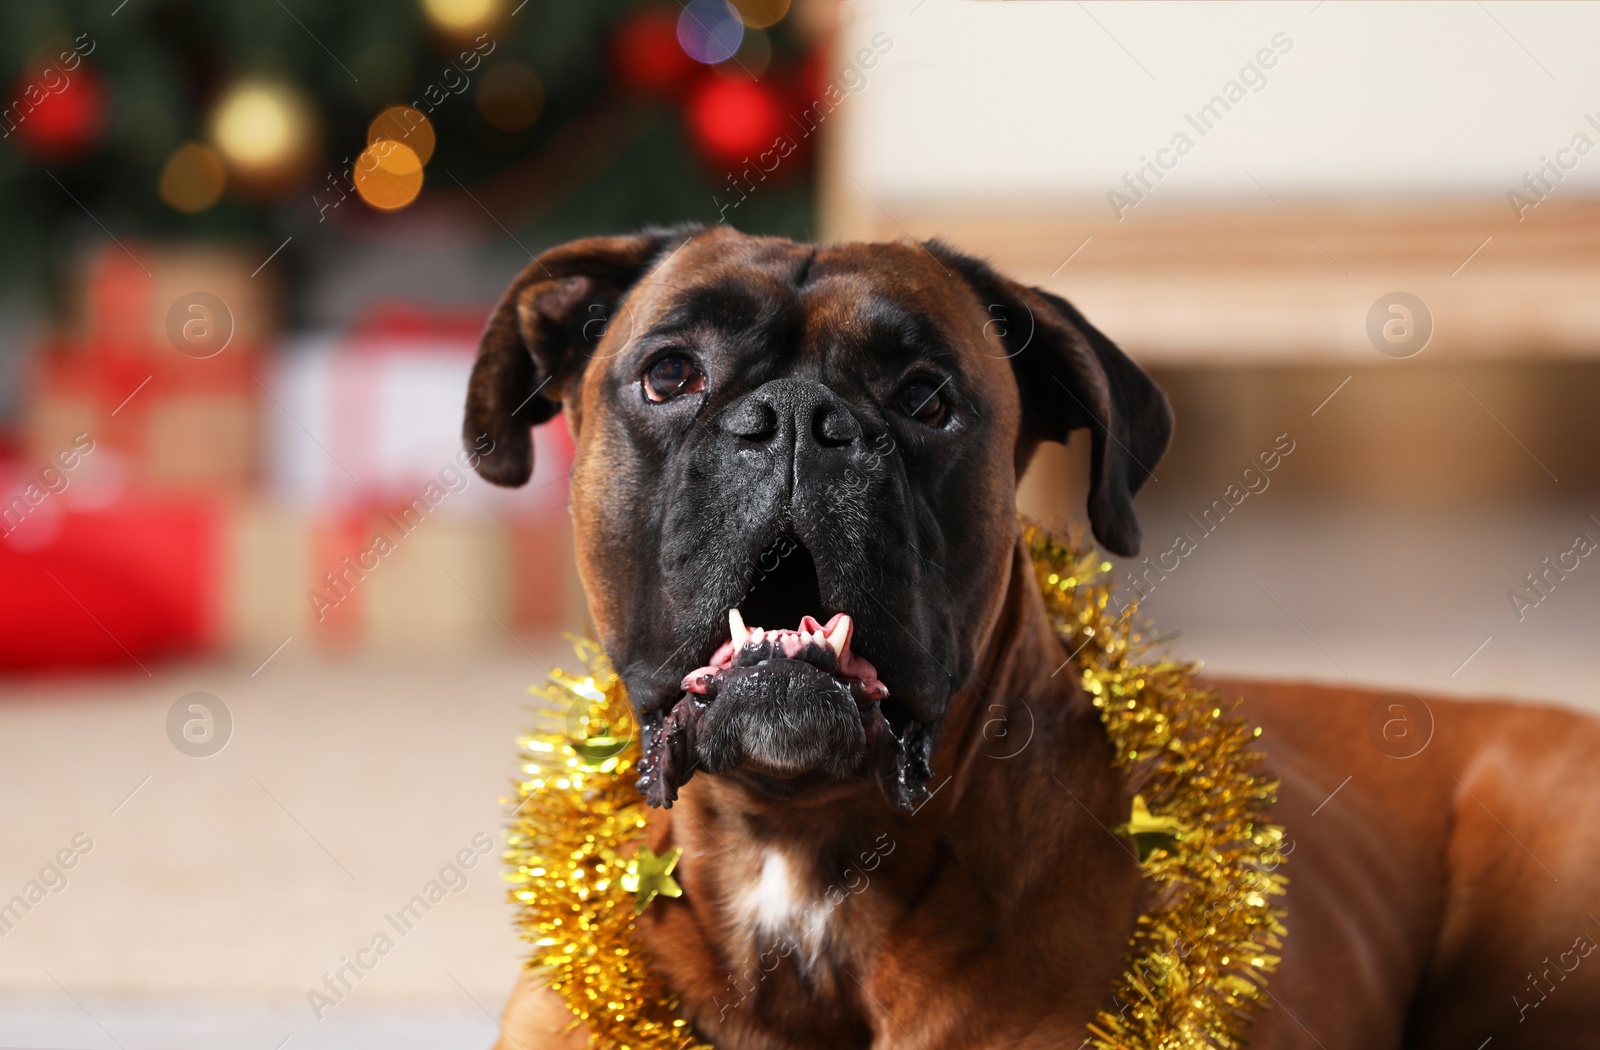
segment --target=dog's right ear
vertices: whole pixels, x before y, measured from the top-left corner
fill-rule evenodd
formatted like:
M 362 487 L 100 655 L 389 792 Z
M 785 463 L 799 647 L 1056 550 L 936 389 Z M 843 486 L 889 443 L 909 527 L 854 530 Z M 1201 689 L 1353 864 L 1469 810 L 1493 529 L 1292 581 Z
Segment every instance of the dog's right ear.
M 478 460 L 476 471 L 493 484 L 514 487 L 527 483 L 533 471 L 532 427 L 555 416 L 603 338 L 618 303 L 664 252 L 670 252 L 700 232 L 698 228 L 679 228 L 623 236 L 587 238 L 563 245 L 539 255 L 511 284 L 487 324 L 469 383 L 462 437 L 469 448 L 480 450 L 485 437 L 493 444 Z

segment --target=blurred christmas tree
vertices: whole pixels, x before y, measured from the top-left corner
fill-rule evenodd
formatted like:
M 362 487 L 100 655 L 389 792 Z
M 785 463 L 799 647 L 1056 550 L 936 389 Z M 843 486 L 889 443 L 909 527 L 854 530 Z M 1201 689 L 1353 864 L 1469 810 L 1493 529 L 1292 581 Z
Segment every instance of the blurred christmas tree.
M 823 43 L 786 0 L 692 0 L 683 6 L 618 0 L 114 0 L 36 0 L 0 6 L 0 205 L 8 234 L 0 243 L 0 278 L 6 289 L 58 293 L 79 232 L 131 242 L 201 238 L 251 239 L 270 247 L 293 234 L 313 243 L 316 235 L 485 212 L 529 246 L 651 222 L 716 221 L 752 163 L 806 104 Z M 728 217 L 744 229 L 806 235 L 810 230 L 809 141 L 800 143 Z

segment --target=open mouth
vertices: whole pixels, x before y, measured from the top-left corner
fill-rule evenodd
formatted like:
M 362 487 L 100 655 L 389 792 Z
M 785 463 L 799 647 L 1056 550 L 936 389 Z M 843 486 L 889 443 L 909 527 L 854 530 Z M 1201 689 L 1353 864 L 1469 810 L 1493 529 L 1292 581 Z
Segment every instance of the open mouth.
M 730 637 L 713 655 L 709 664 L 686 675 L 681 685 L 686 692 L 714 700 L 724 674 L 735 668 L 759 667 L 773 660 L 782 659 L 804 662 L 834 677 L 846 686 L 862 710 L 887 698 L 888 691 L 872 664 L 852 651 L 853 619 L 846 613 L 837 613 L 824 625 L 808 614 L 803 616 L 797 629 L 779 629 L 747 628 L 738 609 L 729 610 Z
M 853 649 L 855 621 L 841 610 L 822 622 L 812 612 L 826 609 L 811 553 L 797 541 L 781 537 L 762 554 L 761 574 L 736 607 L 728 610 L 728 634 L 703 665 L 681 678 L 682 694 L 658 720 L 644 723 L 645 752 L 638 786 L 652 805 L 670 809 L 682 785 L 698 770 L 713 774 L 739 770 L 756 778 L 766 790 L 787 794 L 824 781 L 867 775 L 877 780 L 891 804 L 909 812 L 922 800 L 925 761 L 905 748 L 903 719 L 884 710 L 895 703 L 873 664 Z M 761 623 L 797 623 L 796 628 L 748 626 L 746 618 Z

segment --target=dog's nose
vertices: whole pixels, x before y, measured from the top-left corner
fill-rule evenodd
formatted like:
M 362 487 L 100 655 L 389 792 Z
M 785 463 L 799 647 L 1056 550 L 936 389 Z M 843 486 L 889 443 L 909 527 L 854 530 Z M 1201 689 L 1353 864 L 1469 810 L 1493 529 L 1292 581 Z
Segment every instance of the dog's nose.
M 845 403 L 826 385 L 808 380 L 785 378 L 768 382 L 747 396 L 727 413 L 722 424 L 727 431 L 747 441 L 768 445 L 791 443 L 795 449 L 848 447 L 861 440 L 862 432 L 859 424 Z

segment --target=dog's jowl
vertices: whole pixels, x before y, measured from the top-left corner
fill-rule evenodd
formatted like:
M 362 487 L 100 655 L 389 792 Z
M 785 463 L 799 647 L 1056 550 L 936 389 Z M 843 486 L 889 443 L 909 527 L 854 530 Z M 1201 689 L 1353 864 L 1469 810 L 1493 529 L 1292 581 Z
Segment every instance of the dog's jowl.
M 468 395 L 464 434 L 491 447 L 476 469 L 492 483 L 520 486 L 533 472 L 531 428 L 561 414 L 577 442 L 571 485 L 578 563 L 598 638 L 625 683 L 644 732 L 641 789 L 653 809 L 646 843 L 658 856 L 680 847 L 679 898 L 657 898 L 637 921 L 651 968 L 700 1039 L 726 1049 L 1080 1047 L 1100 1014 L 1141 1008 L 1115 998 L 1139 918 L 1160 903 L 1141 863 L 1139 765 L 1115 762 L 1105 727 L 1050 624 L 1018 527 L 1015 486 L 1041 441 L 1086 440 L 1091 447 L 1087 521 L 1104 551 L 1130 557 L 1141 545 L 1133 499 L 1166 450 L 1174 425 L 1165 395 L 1139 367 L 1063 298 L 1016 282 L 936 241 L 814 246 L 739 234 L 724 226 L 588 239 L 546 251 L 514 281 L 488 324 Z M 1212 682 L 1261 733 L 1262 773 L 1281 782 L 1270 815 L 1292 841 L 1282 957 L 1240 1038 L 1260 1048 L 1592 1047 L 1600 1044 L 1600 967 L 1574 966 L 1530 1009 L 1528 991 L 1546 956 L 1600 931 L 1600 727 L 1549 708 L 1427 700 L 1435 733 L 1423 750 L 1400 760 L 1371 745 L 1365 723 L 1378 692 L 1253 682 Z M 560 999 L 527 973 L 506 1013 L 504 1047 L 586 1046 Z M 1024 718 L 1032 735 L 997 758 L 986 724 Z

